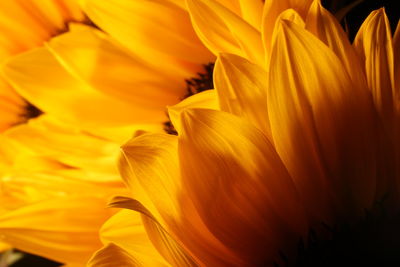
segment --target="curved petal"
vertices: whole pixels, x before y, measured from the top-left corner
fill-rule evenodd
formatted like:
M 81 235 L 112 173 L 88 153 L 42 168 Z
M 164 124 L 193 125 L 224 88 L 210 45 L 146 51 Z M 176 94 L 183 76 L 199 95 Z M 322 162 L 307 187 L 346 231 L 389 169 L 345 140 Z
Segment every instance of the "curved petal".
M 171 121 L 178 133 L 181 132 L 180 117 L 180 113 L 184 110 L 188 108 L 200 108 L 215 109 L 215 110 L 219 109 L 218 98 L 215 90 L 207 90 L 200 93 L 191 96 L 183 100 L 177 104 L 173 106 L 168 106 L 168 113 Z
M 362 66 L 359 58 L 354 48 L 350 43 L 346 34 L 339 23 L 334 16 L 321 5 L 320 0 L 314 0 L 314 1 L 309 10 L 306 21 L 306 29 L 310 31 L 331 49 L 338 57 L 341 61 L 355 84 L 359 84 L 361 86 L 366 87 L 365 72 Z
M 78 79 L 82 79 L 90 85 L 105 94 L 123 101 L 129 102 L 133 105 L 138 106 L 150 106 L 159 105 L 164 106 L 168 104 L 176 102 L 180 97 L 184 95 L 184 80 L 169 76 L 164 70 L 151 66 L 138 57 L 130 54 L 116 43 L 108 36 L 94 28 L 81 26 L 81 28 L 67 33 L 52 39 L 45 45 L 55 56 L 59 61 L 72 75 Z
M 149 238 L 158 251 L 171 265 L 176 266 L 198 266 L 198 265 L 188 252 L 173 238 L 152 214 L 152 213 L 138 201 L 130 198 L 124 197 L 116 197 L 109 203 L 110 207 L 114 207 L 130 209 L 141 213 L 141 217 Z
M 394 76 L 395 80 L 396 96 L 396 101 L 399 102 L 398 100 L 400 97 L 400 19 L 397 25 L 393 39 L 393 43 L 394 61 Z
M 243 118 L 252 123 L 269 136 L 270 136 L 269 122 L 268 117 L 266 93 L 267 95 L 267 73 L 260 67 L 241 57 L 230 54 L 220 54 L 215 66 L 214 75 L 214 82 L 217 93 L 218 93 L 221 110 L 228 112 Z
M 147 61 L 156 65 L 162 65 L 164 69 L 171 69 L 171 73 L 177 72 L 181 74 L 182 72 L 189 73 L 186 69 L 195 70 L 197 64 L 205 64 L 213 60 L 213 56 L 201 43 L 192 28 L 188 14 L 185 10 L 170 1 L 152 0 L 145 1 L 113 0 L 108 1 L 86 0 L 84 9 L 92 20 L 103 29 L 128 48 L 135 53 L 144 57 Z
M 89 261 L 86 266 L 89 267 L 112 267 L 116 266 L 131 267 L 135 267 L 146 266 L 142 264 L 125 250 L 117 245 L 112 243 L 109 243 L 95 253 Z
M 199 37 L 208 48 L 216 55 L 222 52 L 225 52 L 239 55 L 247 58 L 253 62 L 262 65 L 264 57 L 260 32 L 237 15 L 214 0 L 186 0 L 193 25 Z
M 304 19 L 305 19 L 309 8 L 313 0 L 270 0 L 265 3 L 263 12 L 262 27 L 262 37 L 264 45 L 265 53 L 268 61 L 271 51 L 272 42 L 272 38 L 276 22 L 278 18 L 282 12 L 288 9 L 293 9 L 297 13 Z
M 393 98 L 395 94 L 394 89 L 394 73 L 393 50 L 391 31 L 388 19 L 383 8 L 371 13 L 363 23 L 358 32 L 354 42 L 356 48 L 363 61 L 366 72 L 368 85 L 372 93 L 374 100 L 374 102 L 383 120 L 390 120 L 393 114 Z
M 0 2 L 0 30 L 2 34 L 0 37 L 0 62 L 12 54 L 18 53 L 39 45 L 52 36 L 66 29 L 66 21 L 82 21 L 85 17 L 76 1 L 62 0 L 45 0 L 41 1 L 33 0 L 19 1 L 5 0 Z
M 165 106 L 150 99 L 141 99 L 150 105 L 144 105 L 138 107 L 120 99 L 115 98 L 105 94 L 97 90 L 82 80 L 77 79 L 61 66 L 55 57 L 46 48 L 38 48 L 13 58 L 7 62 L 3 70 L 7 79 L 21 95 L 40 109 L 47 113 L 51 114 L 72 123 L 87 127 L 105 127 L 126 125 L 131 123 L 152 122 L 162 122 L 165 117 Z M 146 107 L 143 111 L 140 109 Z
M 168 135 L 145 134 L 133 139 L 123 146 L 123 155 L 121 165 L 121 172 L 123 176 L 132 189 L 134 196 L 149 209 L 157 220 L 164 225 L 167 230 L 176 237 L 196 256 L 208 264 L 215 266 L 236 264 L 240 262 L 226 247 L 217 240 L 213 236 L 205 226 L 187 195 L 182 190 L 177 150 L 177 137 Z M 141 187 L 145 192 L 139 192 Z
M 36 153 L 42 156 L 50 157 L 56 159 L 61 162 L 72 167 L 85 169 L 87 171 L 91 171 L 104 174 L 104 180 L 114 181 L 118 180 L 118 172 L 115 165 L 119 151 L 119 145 L 90 135 L 75 127 L 65 125 L 45 114 L 36 119 L 31 119 L 28 123 L 16 126 L 6 132 L 5 135 L 14 140 L 27 147 Z
M 170 266 L 159 253 L 151 242 L 148 236 L 142 221 L 140 213 L 128 209 L 124 209 L 119 211 L 108 220 L 102 227 L 100 231 L 100 235 L 101 239 L 104 244 L 113 243 L 125 250 L 139 263 L 144 266 Z
M 237 117 L 226 112 L 201 109 L 188 109 L 181 114 L 183 130 L 179 138 L 179 157 L 181 161 L 182 185 L 187 193 L 205 224 L 216 237 L 247 264 L 266 264 L 263 259 L 273 259 L 277 254 L 276 248 L 285 248 L 285 242 L 304 233 L 306 224 L 302 205 L 298 198 L 293 184 L 285 168 L 271 144 L 261 131 Z
M 54 198 L 23 207 L 19 209 L 0 215 L 0 233 L 4 240 L 16 248 L 51 259 L 62 262 L 83 263 L 87 261 L 92 253 L 102 246 L 98 237 L 98 231 L 101 225 L 110 215 L 110 211 L 105 209 L 105 205 L 104 200 L 98 198 L 87 196 L 64 197 Z
M 367 90 L 360 85 L 352 82 L 341 62 L 333 52 L 313 35 L 300 26 L 288 21 L 281 21 L 274 41 L 269 72 L 268 109 L 273 139 L 276 148 L 294 181 L 311 219 L 316 221 L 329 223 L 333 215 L 344 215 L 348 218 L 364 213 L 364 208 L 371 206 L 375 194 L 376 176 L 375 118 L 371 100 Z

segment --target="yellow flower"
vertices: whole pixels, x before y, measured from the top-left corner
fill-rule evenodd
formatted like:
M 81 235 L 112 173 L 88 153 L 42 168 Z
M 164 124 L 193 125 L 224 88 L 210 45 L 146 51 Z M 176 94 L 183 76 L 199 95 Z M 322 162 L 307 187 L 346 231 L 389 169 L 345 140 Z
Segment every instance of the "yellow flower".
M 121 174 L 132 193 L 133 198 L 117 197 L 110 206 L 123 208 L 102 227 L 101 234 L 104 245 L 91 259 L 88 266 L 169 266 L 268 266 L 281 261 L 280 252 L 293 257 L 299 238 L 306 238 L 309 229 L 319 230 L 322 223 L 329 226 L 346 223 L 353 224 L 386 195 L 385 204 L 390 212 L 399 212 L 399 159 L 398 132 L 399 50 L 400 40 L 398 26 L 393 42 L 384 10 L 375 11 L 364 21 L 353 46 L 335 19 L 315 1 L 301 13 L 283 8 L 274 13 L 277 23 L 272 26 L 267 23 L 261 28 L 263 38 L 257 39 L 255 30 L 211 0 L 187 0 L 195 27 L 200 37 L 209 47 L 223 53 L 218 57 L 214 74 L 214 82 L 219 102 L 218 110 L 190 108 L 189 99 L 170 109 L 170 116 L 179 135 L 143 134 L 134 138 L 124 145 L 120 165 Z

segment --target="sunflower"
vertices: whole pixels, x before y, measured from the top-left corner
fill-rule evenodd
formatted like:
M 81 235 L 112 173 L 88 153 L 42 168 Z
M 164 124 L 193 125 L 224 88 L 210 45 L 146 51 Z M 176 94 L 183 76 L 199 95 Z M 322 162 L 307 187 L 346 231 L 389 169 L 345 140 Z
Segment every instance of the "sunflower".
M 264 23 L 260 30 L 262 38 L 247 24 L 215 1 L 209 0 L 188 0 L 188 5 L 194 26 L 200 38 L 209 48 L 221 53 L 215 66 L 214 81 L 219 103 L 218 109 L 193 108 L 191 97 L 168 110 L 179 136 L 145 133 L 134 138 L 122 147 L 120 171 L 134 198 L 118 197 L 111 202 L 112 207 L 124 208 L 103 225 L 101 235 L 104 246 L 91 259 L 88 266 L 269 266 L 280 264 L 293 264 L 299 241 L 307 239 L 308 233 L 321 234 L 323 225 L 330 230 L 339 225 L 357 225 L 362 219 L 366 210 L 371 212 L 378 203 L 391 217 L 399 213 L 398 95 L 399 85 L 399 25 L 393 38 L 383 9 L 372 12 L 360 29 L 353 46 L 335 18 L 316 1 L 295 11 L 273 1 L 263 10 L 275 15 L 277 22 Z M 272 19 L 264 13 L 264 20 Z

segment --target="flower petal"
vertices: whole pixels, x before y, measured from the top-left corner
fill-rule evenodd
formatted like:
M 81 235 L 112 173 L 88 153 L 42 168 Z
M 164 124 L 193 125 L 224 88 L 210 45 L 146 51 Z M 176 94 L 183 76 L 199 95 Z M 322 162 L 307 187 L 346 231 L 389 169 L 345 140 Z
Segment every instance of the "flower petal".
M 305 231 L 304 213 L 293 184 L 286 170 L 271 144 L 261 131 L 237 117 L 225 112 L 202 109 L 187 109 L 182 114 L 183 133 L 179 136 L 179 156 L 181 163 L 182 183 L 185 191 L 192 200 L 194 205 L 205 224 L 216 237 L 246 263 L 259 264 L 266 258 L 270 259 L 276 256 L 274 249 L 282 248 L 286 245 L 284 240 L 290 240 L 289 236 L 294 233 L 297 237 Z
M 270 0 L 265 3 L 264 7 L 262 24 L 262 36 L 264 45 L 265 53 L 268 59 L 271 52 L 272 38 L 276 22 L 278 18 L 282 12 L 288 9 L 292 9 L 298 13 L 305 20 L 309 7 L 313 0 Z
M 393 40 L 394 63 L 394 73 L 396 93 L 396 99 L 399 99 L 400 89 L 400 19 L 397 25 Z
M 0 233 L 4 240 L 16 248 L 51 259 L 62 262 L 68 262 L 83 263 L 88 260 L 91 254 L 102 245 L 98 237 L 98 231 L 102 222 L 106 220 L 110 214 L 110 211 L 105 209 L 105 204 L 103 199 L 87 196 L 64 197 L 54 198 L 23 207 L 19 209 L 0 215 Z
M 334 16 L 321 5 L 320 0 L 314 0 L 314 1 L 309 10 L 306 21 L 306 29 L 313 33 L 316 36 L 334 52 L 342 62 L 347 71 L 355 84 L 359 84 L 361 86 L 366 87 L 366 83 L 364 70 L 354 48 L 351 44 L 346 34 L 339 23 Z
M 264 57 L 262 45 L 259 31 L 231 11 L 214 0 L 186 0 L 191 17 L 193 25 L 198 35 L 205 45 L 216 55 L 222 52 L 225 52 L 239 55 L 247 58 L 253 62 L 262 65 Z
M 162 256 L 158 252 L 151 242 L 148 236 L 139 213 L 135 211 L 124 209 L 118 212 L 109 219 L 102 227 L 100 231 L 101 240 L 105 244 L 112 243 L 117 245 L 128 252 L 138 262 L 145 266 L 168 266 L 168 264 Z
M 83 79 L 88 84 L 107 95 L 120 100 L 129 102 L 135 106 L 146 106 L 151 107 L 159 105 L 163 107 L 167 104 L 175 103 L 180 97 L 184 95 L 184 81 L 178 77 L 172 77 L 157 67 L 151 66 L 138 57 L 130 54 L 124 49 L 113 41 L 110 37 L 99 31 L 90 27 L 82 27 L 81 29 L 72 31 L 52 39 L 46 46 L 55 56 L 60 62 L 71 74 L 79 79 Z
M 63 124 L 46 114 L 45 114 L 36 119 L 32 119 L 27 123 L 14 127 L 5 133 L 5 135 L 20 143 L 38 154 L 56 159 L 61 162 L 72 167 L 85 169 L 87 171 L 92 171 L 96 173 L 104 173 L 104 180 L 115 181 L 120 179 L 116 177 L 118 173 L 115 165 L 119 151 L 119 145 L 93 136 L 86 133 L 78 128 Z
M 159 55 L 168 55 L 192 63 L 202 64 L 210 62 L 213 58 L 211 54 L 201 43 L 191 26 L 190 19 L 186 11 L 170 1 L 150 0 L 146 1 L 112 0 L 107 1 L 87 0 L 84 9 L 92 20 L 103 29 L 132 51 L 138 54 L 146 55 L 149 61 L 160 63 Z
M 183 100 L 177 104 L 172 106 L 168 106 L 168 112 L 170 119 L 178 133 L 181 132 L 180 117 L 180 113 L 184 110 L 188 108 L 200 108 L 215 109 L 215 110 L 219 109 L 218 99 L 217 94 L 215 90 L 207 90 L 200 93 L 191 96 Z
M 177 241 L 173 239 L 170 235 L 152 214 L 152 213 L 138 201 L 130 198 L 124 197 L 115 197 L 110 204 L 110 207 L 114 207 L 130 209 L 141 213 L 141 217 L 149 238 L 153 244 L 159 252 L 171 265 L 176 266 L 198 266 L 194 260 Z
M 21 95 L 40 109 L 45 112 L 51 114 L 67 121 L 81 126 L 102 127 L 118 126 L 125 125 L 129 123 L 152 122 L 162 122 L 165 116 L 164 106 L 160 105 L 152 104 L 144 111 L 139 111 L 137 107 L 129 103 L 102 93 L 83 81 L 75 78 L 63 68 L 52 54 L 46 48 L 38 48 L 13 58 L 5 65 L 4 70 L 5 76 Z M 148 103 L 152 102 L 147 98 Z
M 371 206 L 375 192 L 376 173 L 375 120 L 371 100 L 367 90 L 361 86 L 352 82 L 341 62 L 333 52 L 313 35 L 300 26 L 288 21 L 281 21 L 274 41 L 269 72 L 268 109 L 273 139 L 276 148 L 294 181 L 311 219 L 329 223 L 333 215 L 344 215 L 348 218 L 364 213 L 364 208 Z
M 107 267 L 122 266 L 127 267 L 146 266 L 137 260 L 128 252 L 122 248 L 112 243 L 110 243 L 105 246 L 96 252 L 89 261 L 86 266 L 91 267 Z
M 176 136 L 149 134 L 145 134 L 133 139 L 123 146 L 123 155 L 121 158 L 121 170 L 122 176 L 133 191 L 133 196 L 146 206 L 151 212 L 154 217 L 168 230 L 170 234 L 176 237 L 195 255 L 202 259 L 206 263 L 212 265 L 230 265 L 238 262 L 238 259 L 212 235 L 201 220 L 190 199 L 182 190 L 179 167 Z
M 394 74 L 393 49 L 390 25 L 387 17 L 383 8 L 371 13 L 363 23 L 358 32 L 354 42 L 356 48 L 363 61 L 366 72 L 368 85 L 372 93 L 375 105 L 384 121 L 391 118 L 393 114 L 394 80 Z
M 220 54 L 215 66 L 214 75 L 214 82 L 217 93 L 218 93 L 221 110 L 226 111 L 243 118 L 252 123 L 269 136 L 270 136 L 269 122 L 268 118 L 266 92 L 267 94 L 267 73 L 260 67 L 241 57 L 230 54 Z

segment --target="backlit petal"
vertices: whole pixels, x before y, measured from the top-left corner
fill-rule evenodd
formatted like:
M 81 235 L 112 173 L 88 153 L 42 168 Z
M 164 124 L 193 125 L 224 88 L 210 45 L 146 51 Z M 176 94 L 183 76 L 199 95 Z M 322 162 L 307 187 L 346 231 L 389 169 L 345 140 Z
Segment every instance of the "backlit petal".
M 109 219 L 102 227 L 100 231 L 101 240 L 104 244 L 113 243 L 125 250 L 139 263 L 144 266 L 168 266 L 168 264 L 155 248 L 148 237 L 141 218 L 140 213 L 127 209 L 123 209 L 118 212 Z
M 203 221 L 213 234 L 247 263 L 259 264 L 266 258 L 274 257 L 274 248 L 287 246 L 284 241 L 292 233 L 301 234 L 305 229 L 304 213 L 289 175 L 269 141 L 261 131 L 237 117 L 228 113 L 203 109 L 185 110 L 181 115 L 182 119 L 183 131 L 179 138 L 179 156 L 181 160 L 182 180 L 185 191 L 192 200 Z
M 122 248 L 115 244 L 109 243 L 95 253 L 86 266 L 89 267 L 113 267 L 117 266 L 130 267 L 137 267 L 146 266 L 141 263 L 137 260 L 128 252 Z
M 364 208 L 371 205 L 375 192 L 375 153 L 374 116 L 372 104 L 367 90 L 358 84 L 353 84 L 338 57 L 326 46 L 314 36 L 301 27 L 288 21 L 281 21 L 274 42 L 269 73 L 268 108 L 274 144 L 280 156 L 288 169 L 305 204 L 308 214 L 313 220 L 329 222 L 333 213 L 344 213 L 349 216 L 362 214 Z
M 222 52 L 236 54 L 247 58 L 253 62 L 260 64 L 263 64 L 263 50 L 261 41 L 260 32 L 237 15 L 214 0 L 187 0 L 187 2 L 193 25 L 200 38 L 207 47 L 216 55 Z
M 181 131 L 180 114 L 182 111 L 188 108 L 196 108 L 219 109 L 219 106 L 217 94 L 215 90 L 206 90 L 206 91 L 193 95 L 183 100 L 177 104 L 172 106 L 168 106 L 168 112 L 170 119 L 178 133 Z
M 184 72 L 186 68 L 190 69 L 194 68 L 193 64 L 204 64 L 213 60 L 213 56 L 201 43 L 195 33 L 191 25 L 189 15 L 185 10 L 169 1 L 152 0 L 146 1 L 114 0 L 103 1 L 91 0 L 87 0 L 84 9 L 92 20 L 103 29 L 132 51 L 140 55 L 145 55 L 147 61 L 159 65 L 163 65 L 165 69 L 169 68 L 176 72 Z
M 171 265 L 176 266 L 198 266 L 194 260 L 177 241 L 173 239 L 173 238 L 152 214 L 149 210 L 136 200 L 130 198 L 124 197 L 115 197 L 110 204 L 110 207 L 114 207 L 130 209 L 141 213 L 141 217 L 149 238 L 158 251 Z
M 381 116 L 385 120 L 390 119 L 393 114 L 394 80 L 394 76 L 393 47 L 390 26 L 388 19 L 383 8 L 371 13 L 363 23 L 356 36 L 354 44 L 363 61 L 367 77 L 368 86 L 372 92 L 374 102 Z
M 63 197 L 55 198 L 29 205 L 22 208 L 0 215 L 0 234 L 6 242 L 19 249 L 51 259 L 62 262 L 83 262 L 87 261 L 93 252 L 102 246 L 97 234 L 102 222 L 106 220 L 110 213 L 105 207 L 104 200 L 97 198 L 86 196 L 80 196 L 78 197 Z
M 306 29 L 313 33 L 316 36 L 334 52 L 342 62 L 347 71 L 351 77 L 354 83 L 358 84 L 361 86 L 366 87 L 365 72 L 358 56 L 354 48 L 350 43 L 348 37 L 335 17 L 321 5 L 320 0 L 314 0 L 314 1 L 309 10 L 306 21 Z
M 6 77 L 22 96 L 46 113 L 50 113 L 69 122 L 84 126 L 100 127 L 125 125 L 129 123 L 152 122 L 162 122 L 164 119 L 164 106 L 155 104 L 150 104 L 145 111 L 139 111 L 137 107 L 119 99 L 107 95 L 93 88 L 87 83 L 82 80 L 72 76 L 68 71 L 61 66 L 55 57 L 46 48 L 38 48 L 13 58 L 5 65 L 4 72 Z M 146 99 L 147 104 L 153 101 L 150 99 Z
M 214 75 L 214 83 L 219 99 L 221 110 L 226 111 L 243 118 L 252 123 L 269 136 L 270 132 L 267 109 L 267 101 L 266 97 L 267 91 L 267 73 L 260 67 L 241 57 L 230 54 L 220 54 L 215 66 Z

